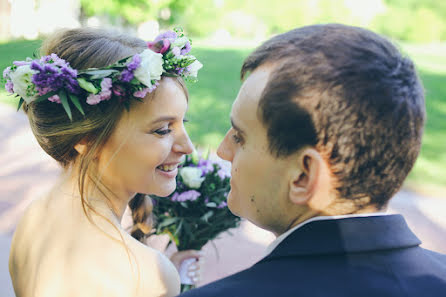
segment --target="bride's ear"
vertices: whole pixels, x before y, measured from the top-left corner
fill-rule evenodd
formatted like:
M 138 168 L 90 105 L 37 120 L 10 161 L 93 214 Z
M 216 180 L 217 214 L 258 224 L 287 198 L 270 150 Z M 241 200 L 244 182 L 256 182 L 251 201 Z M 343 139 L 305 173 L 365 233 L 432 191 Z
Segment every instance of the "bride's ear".
M 289 182 L 289 199 L 293 204 L 306 205 L 310 208 L 317 211 L 322 211 L 332 202 L 332 198 L 330 194 L 331 185 L 330 172 L 327 164 L 319 152 L 313 148 L 307 148 L 300 152 L 294 161 L 297 162 L 294 169 Z
M 87 149 L 87 143 L 86 139 L 83 139 L 75 145 L 74 148 L 77 152 L 81 155 L 85 154 Z

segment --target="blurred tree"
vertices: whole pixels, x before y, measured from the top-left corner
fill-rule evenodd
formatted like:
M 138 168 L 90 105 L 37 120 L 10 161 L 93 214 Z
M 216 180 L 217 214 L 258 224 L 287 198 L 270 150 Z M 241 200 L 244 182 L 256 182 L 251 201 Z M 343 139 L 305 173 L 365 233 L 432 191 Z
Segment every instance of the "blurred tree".
M 125 20 L 126 24 L 135 25 L 148 20 L 157 20 L 162 27 L 170 27 L 176 24 L 181 24 L 189 34 L 197 36 L 208 36 L 219 30 L 227 31 L 233 36 L 245 38 L 254 38 L 286 31 L 296 27 L 318 23 L 338 22 L 372 28 L 378 32 L 400 40 L 424 42 L 431 41 L 440 41 L 446 39 L 446 1 L 430 0 L 282 0 L 276 3 L 270 1 L 250 0 L 134 0 L 81 0 L 84 14 L 88 16 L 104 14 Z
M 185 1 L 179 0 L 157 0 L 153 1 L 147 0 L 97 0 L 93 1 L 89 0 L 81 0 L 81 3 L 83 12 L 86 16 L 103 15 L 108 15 L 114 18 L 122 18 L 127 24 L 135 25 L 150 19 L 158 20 L 162 24 L 173 24 L 178 18 L 186 7 Z
M 446 39 L 446 1 L 428 0 L 383 0 L 387 7 L 386 12 L 376 17 L 372 25 L 373 28 L 382 33 L 397 39 L 406 41 L 423 42 L 441 41 Z

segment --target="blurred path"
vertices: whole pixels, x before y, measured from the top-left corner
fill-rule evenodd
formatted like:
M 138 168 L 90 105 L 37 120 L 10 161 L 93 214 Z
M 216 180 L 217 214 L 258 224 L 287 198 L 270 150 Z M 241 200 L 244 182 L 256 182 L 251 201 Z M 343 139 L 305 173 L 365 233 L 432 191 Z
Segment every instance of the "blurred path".
M 0 145 L 0 297 L 7 297 L 14 296 L 10 282 L 7 263 L 11 238 L 15 227 L 23 211 L 33 199 L 45 193 L 50 187 L 60 171 L 56 163 L 41 150 L 31 132 L 26 117 L 22 112 L 17 113 L 12 107 L 0 104 L 0 118 L 2 122 L 0 129 L 1 140 Z M 245 220 L 238 229 L 232 231 L 233 235 L 224 234 L 212 244 L 208 244 L 204 249 L 206 262 L 203 284 L 236 272 L 248 267 L 262 258 L 265 248 L 274 238 L 272 234 L 256 227 Z M 409 225 L 423 242 L 423 247 L 431 249 L 439 252 L 446 253 L 446 197 L 440 198 L 421 197 L 406 191 L 400 191 L 392 201 L 389 212 L 400 213 L 404 215 Z M 162 248 L 166 242 L 166 238 L 158 237 L 150 240 L 154 247 Z

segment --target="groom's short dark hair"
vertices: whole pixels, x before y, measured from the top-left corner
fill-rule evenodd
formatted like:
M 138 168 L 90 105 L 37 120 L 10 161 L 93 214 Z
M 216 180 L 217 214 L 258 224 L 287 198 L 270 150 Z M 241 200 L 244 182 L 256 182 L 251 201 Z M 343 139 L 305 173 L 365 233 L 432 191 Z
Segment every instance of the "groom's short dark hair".
M 370 197 L 370 203 L 380 208 L 398 191 L 412 167 L 419 153 L 425 117 L 424 92 L 411 60 L 402 56 L 395 46 L 386 39 L 366 29 L 336 24 L 303 27 L 271 38 L 255 50 L 245 61 L 241 70 L 241 79 L 263 64 L 274 64 L 274 69 L 261 96 L 257 112 L 259 118 L 266 128 L 271 153 L 278 158 L 289 155 L 308 145 L 315 147 L 327 159 L 337 185 L 336 189 L 340 197 L 353 200 Z

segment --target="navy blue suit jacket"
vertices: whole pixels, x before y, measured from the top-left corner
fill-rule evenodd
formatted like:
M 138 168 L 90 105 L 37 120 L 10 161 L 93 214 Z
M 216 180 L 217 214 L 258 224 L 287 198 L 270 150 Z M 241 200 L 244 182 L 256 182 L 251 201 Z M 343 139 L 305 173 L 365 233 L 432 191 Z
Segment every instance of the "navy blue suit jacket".
M 313 221 L 297 229 L 276 247 L 273 252 L 251 267 L 226 278 L 182 294 L 182 297 L 220 296 L 229 297 L 264 296 L 337 297 L 446 297 L 446 256 L 419 247 L 421 242 L 410 230 L 401 214 L 383 216 L 361 217 L 330 220 Z

